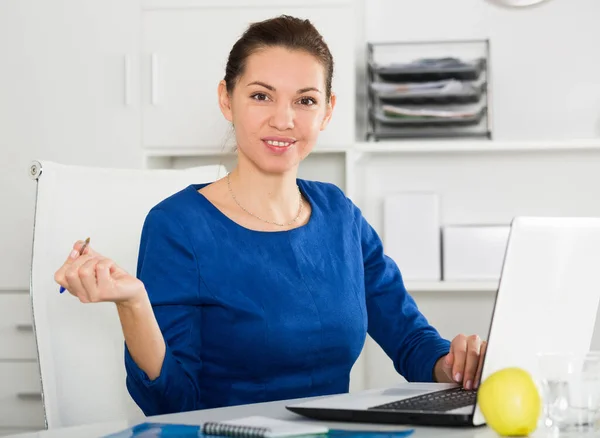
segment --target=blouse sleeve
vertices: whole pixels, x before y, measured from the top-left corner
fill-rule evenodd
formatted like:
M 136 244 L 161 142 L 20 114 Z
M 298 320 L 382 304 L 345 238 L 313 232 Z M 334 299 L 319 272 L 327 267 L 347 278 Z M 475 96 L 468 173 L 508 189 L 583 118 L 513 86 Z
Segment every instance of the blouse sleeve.
M 434 366 L 438 359 L 449 352 L 450 342 L 442 338 L 436 329 L 430 325 L 425 316 L 421 313 L 412 297 L 407 293 L 400 270 L 395 262 L 385 254 L 381 239 L 356 206 L 349 200 L 354 216 L 355 224 L 359 234 L 364 263 L 364 276 L 367 312 L 368 316 L 368 332 L 392 360 L 396 370 L 409 381 L 434 382 Z
M 151 381 L 144 371 L 139 368 L 125 346 L 126 383 L 130 395 L 146 415 L 155 415 L 201 409 L 202 405 L 198 379 L 199 372 L 202 367 L 200 334 L 201 320 L 201 312 L 199 304 L 199 290 L 200 280 L 196 257 L 189 243 L 189 238 L 174 215 L 155 208 L 148 215 L 143 226 L 138 261 L 137 276 L 142 280 L 148 293 L 152 307 L 166 344 L 165 358 L 159 376 Z

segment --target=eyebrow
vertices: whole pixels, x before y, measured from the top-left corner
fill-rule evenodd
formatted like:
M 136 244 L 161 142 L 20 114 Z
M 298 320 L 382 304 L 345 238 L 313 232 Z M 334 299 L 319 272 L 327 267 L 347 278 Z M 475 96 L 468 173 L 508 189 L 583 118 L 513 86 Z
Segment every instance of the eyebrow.
M 249 86 L 254 85 L 258 85 L 263 87 L 271 91 L 276 91 L 275 87 L 260 81 L 254 81 L 246 85 Z M 320 93 L 322 92 L 318 89 L 314 87 L 306 87 L 298 90 L 297 93 L 300 94 L 305 93 L 309 91 L 314 91 Z

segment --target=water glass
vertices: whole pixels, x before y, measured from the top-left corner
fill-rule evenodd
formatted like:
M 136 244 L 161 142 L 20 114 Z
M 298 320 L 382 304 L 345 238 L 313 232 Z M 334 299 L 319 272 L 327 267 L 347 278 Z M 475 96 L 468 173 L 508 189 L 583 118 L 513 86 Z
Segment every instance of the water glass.
M 585 354 L 547 353 L 538 355 L 539 374 L 540 378 L 539 384 L 543 403 L 543 426 L 554 431 L 575 432 L 600 432 L 600 352 L 590 352 Z

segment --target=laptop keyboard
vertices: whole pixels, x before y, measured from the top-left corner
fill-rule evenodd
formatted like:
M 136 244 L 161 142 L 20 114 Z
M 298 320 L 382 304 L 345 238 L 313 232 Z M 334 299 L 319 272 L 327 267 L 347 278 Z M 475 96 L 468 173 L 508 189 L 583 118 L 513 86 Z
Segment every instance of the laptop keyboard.
M 368 408 L 371 410 L 387 410 L 410 411 L 424 411 L 443 412 L 475 404 L 477 391 L 475 390 L 466 390 L 461 387 L 457 387 L 446 390 L 442 390 L 404 399 L 398 401 Z

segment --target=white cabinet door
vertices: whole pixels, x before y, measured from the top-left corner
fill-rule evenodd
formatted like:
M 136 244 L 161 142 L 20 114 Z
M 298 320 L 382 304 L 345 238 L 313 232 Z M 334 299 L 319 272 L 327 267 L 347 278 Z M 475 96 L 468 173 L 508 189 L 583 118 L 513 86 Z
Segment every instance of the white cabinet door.
M 0 288 L 26 288 L 28 284 L 35 194 L 35 183 L 27 177 L 29 161 L 39 159 L 99 166 L 138 167 L 142 165 L 139 94 L 140 0 L 55 0 L 51 1 L 3 0 L 0 4 L 0 52 L 2 56 L 0 78 Z M 65 242 L 66 255 L 72 242 Z
M 10 427 L 29 428 L 38 430 L 44 428 L 44 414 L 41 393 L 41 388 L 38 370 L 38 364 L 34 362 L 6 362 L 0 364 L 0 427 Z
M 213 4 L 204 5 L 197 1 L 184 8 L 153 8 L 143 12 L 143 145 L 150 148 L 200 148 L 220 150 L 234 138 L 230 128 L 220 112 L 217 101 L 217 85 L 224 76 L 226 62 L 230 49 L 250 23 L 279 15 L 283 13 L 310 19 L 322 34 L 334 57 L 335 69 L 333 87 L 338 96 L 338 102 L 331 123 L 318 140 L 321 146 L 348 146 L 354 139 L 355 50 L 354 29 L 354 3 L 350 1 L 324 4 L 317 6 L 293 6 L 290 1 L 278 6 L 273 2 L 260 7 L 256 2 L 245 6 L 238 1 L 235 9 L 225 0 L 221 6 Z
M 29 294 L 23 293 L 4 293 L 0 291 L 0 362 L 4 360 L 35 360 L 37 357 L 37 353 L 33 329 L 32 313 L 31 302 Z

